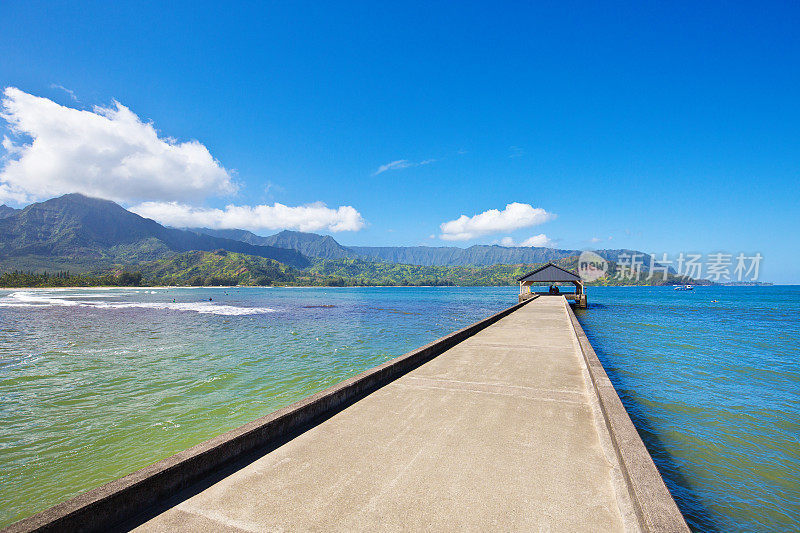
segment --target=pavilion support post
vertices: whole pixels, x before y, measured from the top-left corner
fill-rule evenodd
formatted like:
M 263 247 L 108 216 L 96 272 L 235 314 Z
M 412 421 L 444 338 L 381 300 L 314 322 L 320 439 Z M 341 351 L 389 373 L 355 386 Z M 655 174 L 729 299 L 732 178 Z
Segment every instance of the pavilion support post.
M 584 287 L 582 282 L 577 282 L 576 285 L 577 300 L 576 301 L 578 308 L 586 308 L 588 304 L 586 295 L 584 291 Z

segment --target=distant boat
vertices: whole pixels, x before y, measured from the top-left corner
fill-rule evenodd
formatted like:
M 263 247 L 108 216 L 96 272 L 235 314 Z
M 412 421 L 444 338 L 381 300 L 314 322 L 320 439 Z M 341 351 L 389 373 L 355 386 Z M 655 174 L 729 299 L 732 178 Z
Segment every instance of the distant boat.
M 687 284 L 688 285 L 678 285 L 674 286 L 674 290 L 693 290 L 695 286 L 691 285 Z

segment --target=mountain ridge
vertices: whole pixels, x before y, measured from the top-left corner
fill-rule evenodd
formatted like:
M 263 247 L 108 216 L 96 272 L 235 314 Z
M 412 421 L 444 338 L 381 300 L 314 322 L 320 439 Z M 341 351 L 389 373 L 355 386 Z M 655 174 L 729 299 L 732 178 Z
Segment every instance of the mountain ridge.
M 177 253 L 223 250 L 275 260 L 292 267 L 305 268 L 320 261 L 354 260 L 422 266 L 477 267 L 500 265 L 538 264 L 580 256 L 581 250 L 534 247 L 508 247 L 496 245 L 475 245 L 465 248 L 449 246 L 343 246 L 331 236 L 287 230 L 268 236 L 261 236 L 243 229 L 170 228 L 131 212 L 112 201 L 72 193 L 17 209 L 6 206 L 0 210 L 0 268 L 32 267 L 37 270 L 69 267 L 86 271 L 113 264 L 134 264 L 166 258 Z M 598 250 L 607 260 L 616 262 L 622 253 L 643 253 L 632 250 Z
M 13 208 L 5 204 L 1 204 L 3 205 L 0 205 L 0 219 L 8 217 L 13 215 L 19 211 L 21 211 L 20 210 Z
M 150 260 L 160 258 L 172 253 L 196 250 L 209 251 L 221 249 L 272 259 L 299 267 L 308 266 L 309 260 L 296 251 L 278 247 L 258 246 L 235 240 L 203 235 L 168 227 L 128 211 L 112 201 L 72 193 L 27 206 L 0 219 L 0 257 L 40 256 L 47 257 L 74 257 L 95 259 Z
M 284 230 L 269 236 L 260 236 L 246 230 L 234 229 L 186 228 L 187 230 L 212 236 L 218 236 L 258 245 L 275 247 L 295 250 L 307 257 L 325 259 L 342 259 L 357 257 L 348 248 L 340 244 L 332 236 L 288 230 Z
M 254 244 L 263 244 L 296 250 L 307 257 L 319 259 L 362 259 L 385 262 L 424 266 L 489 266 L 499 264 L 529 264 L 558 261 L 567 257 L 579 256 L 583 250 L 540 247 L 509 247 L 497 245 L 475 245 L 465 248 L 450 246 L 343 246 L 331 236 L 312 233 L 284 230 L 269 236 L 260 236 L 246 230 L 236 229 L 219 230 L 206 228 L 185 228 L 189 231 L 235 239 Z M 608 260 L 617 262 L 621 254 L 642 254 L 642 257 L 649 257 L 644 252 L 627 249 L 604 249 L 595 251 Z

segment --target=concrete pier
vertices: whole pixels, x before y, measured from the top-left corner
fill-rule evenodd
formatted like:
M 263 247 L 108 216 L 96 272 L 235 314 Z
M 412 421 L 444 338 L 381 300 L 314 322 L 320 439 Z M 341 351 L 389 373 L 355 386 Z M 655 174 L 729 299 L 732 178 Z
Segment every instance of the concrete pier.
M 519 304 L 516 309 L 428 358 L 419 365 L 250 460 L 235 465 L 176 495 L 123 525 L 124 529 L 153 532 L 196 531 L 418 530 L 653 531 L 689 531 L 615 394 L 610 398 L 606 376 L 563 297 L 545 297 Z M 123 481 L 110 492 L 124 490 L 135 496 L 136 485 Z M 206 445 L 205 452 L 223 444 L 224 435 L 218 443 Z M 55 524 L 43 517 L 38 525 Z M 179 469 L 180 459 L 168 466 Z
M 216 530 L 245 531 L 332 529 L 345 530 L 486 530 L 641 531 L 625 480 L 606 427 L 563 298 L 540 298 L 384 387 L 251 464 L 141 525 L 137 531 Z

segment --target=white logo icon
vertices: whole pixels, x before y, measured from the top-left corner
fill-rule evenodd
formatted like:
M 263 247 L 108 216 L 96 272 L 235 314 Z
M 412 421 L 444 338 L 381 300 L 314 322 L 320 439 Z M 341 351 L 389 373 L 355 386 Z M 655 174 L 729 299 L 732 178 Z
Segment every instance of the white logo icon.
M 588 282 L 594 281 L 605 276 L 608 270 L 608 263 L 603 257 L 592 251 L 583 251 L 579 257 L 578 264 L 578 272 L 583 281 Z

